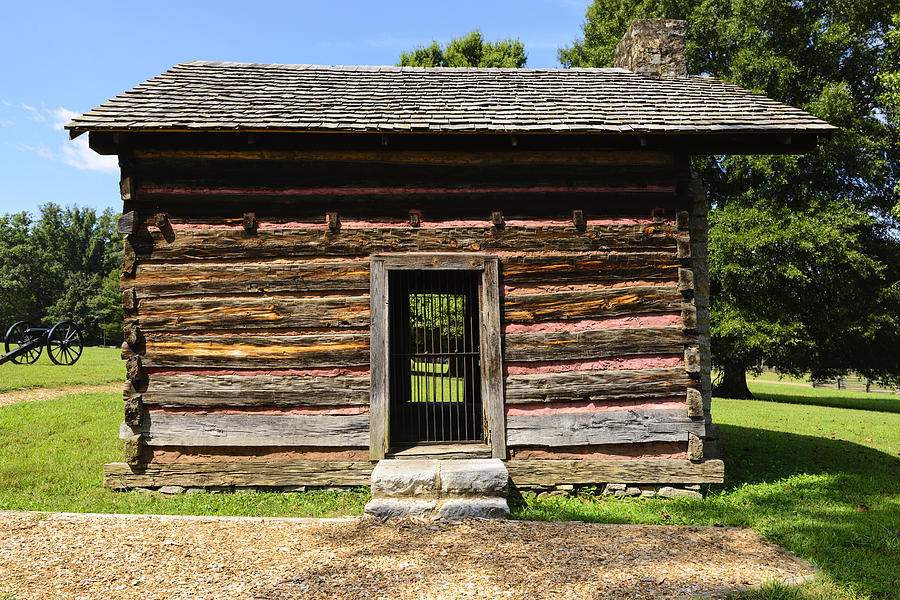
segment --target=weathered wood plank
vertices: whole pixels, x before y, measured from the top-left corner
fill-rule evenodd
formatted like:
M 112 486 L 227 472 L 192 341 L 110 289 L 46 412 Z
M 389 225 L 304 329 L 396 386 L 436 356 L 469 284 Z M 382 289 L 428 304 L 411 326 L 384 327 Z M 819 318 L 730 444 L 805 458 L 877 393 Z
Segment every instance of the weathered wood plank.
M 417 270 L 421 269 L 430 270 L 484 270 L 486 261 L 496 261 L 496 257 L 487 257 L 480 254 L 433 252 L 426 253 L 398 253 L 373 255 L 371 259 L 384 263 L 384 269 Z
M 365 296 L 347 297 L 303 298 L 263 297 L 256 298 L 236 297 L 222 297 L 209 299 L 159 300 L 143 300 L 141 304 L 141 330 L 146 331 L 210 331 L 218 329 L 257 329 L 278 328 L 367 327 L 369 323 L 369 298 Z
M 150 150 L 135 150 L 135 157 L 141 159 L 164 159 L 181 161 L 220 160 L 273 161 L 348 162 L 361 163 L 365 162 L 384 163 L 481 165 L 540 164 L 572 164 L 620 166 L 632 167 L 640 165 L 661 167 L 674 166 L 674 157 L 672 153 L 638 151 L 613 152 L 590 150 L 494 152 L 490 151 L 474 152 L 444 151 L 344 150 Z
M 686 460 L 658 459 L 629 459 L 625 460 L 511 460 L 506 463 L 513 484 L 518 487 L 551 487 L 562 484 L 594 484 L 601 483 L 654 484 L 704 483 L 721 483 L 724 479 L 724 463 L 720 460 L 708 460 L 700 462 L 693 462 Z
M 696 461 L 702 460 L 703 456 L 703 439 L 692 433 L 690 433 L 688 441 L 688 456 L 689 460 Z
M 370 462 L 294 461 L 277 463 L 250 462 L 236 463 L 196 463 L 152 464 L 130 466 L 124 463 L 111 463 L 104 466 L 104 486 L 116 489 L 178 485 L 186 487 L 225 487 L 352 486 L 368 485 L 374 464 Z M 628 459 L 624 460 L 514 460 L 505 462 L 513 484 L 520 488 L 539 487 L 545 488 L 568 484 L 581 485 L 615 482 L 634 484 L 666 484 L 721 483 L 724 477 L 724 464 L 720 459 L 695 462 L 684 460 L 650 459 Z
M 123 201 L 131 201 L 134 197 L 135 187 L 133 178 L 129 176 L 123 176 L 120 180 L 120 196 Z M 129 231 L 123 232 L 120 228 L 119 233 L 132 233 L 135 231 Z
M 660 313 L 678 311 L 682 306 L 682 296 L 675 286 L 636 286 L 586 291 L 565 291 L 545 293 L 505 295 L 503 305 L 504 322 L 521 323 L 529 323 L 552 320 L 584 319 L 642 313 Z
M 506 459 L 506 440 L 502 369 L 499 297 L 499 266 L 497 260 L 485 260 L 482 279 L 481 320 L 480 340 L 481 344 L 481 387 L 482 399 L 493 458 Z
M 680 263 L 675 254 L 674 243 L 670 252 L 637 252 L 537 255 L 506 256 L 502 258 L 504 284 L 508 286 L 520 287 L 532 284 L 553 284 L 557 285 L 647 280 L 675 281 Z
M 677 190 L 675 173 L 672 169 L 635 167 L 630 169 L 577 164 L 545 165 L 538 170 L 529 165 L 509 165 L 486 167 L 480 165 L 374 164 L 339 162 L 306 163 L 277 161 L 253 162 L 238 160 L 207 161 L 184 160 L 143 162 L 138 164 L 141 199 L 156 199 L 166 196 L 265 198 L 290 197 L 295 199 L 328 197 L 375 198 L 379 197 L 482 198 L 498 195 L 572 197 L 594 200 L 599 196 L 621 193 L 667 194 L 674 199 Z
M 370 365 L 370 460 L 378 460 L 383 459 L 390 443 L 389 386 L 389 371 L 388 367 L 389 345 L 388 279 L 384 261 L 373 258 L 371 264 L 370 287 L 371 336 Z
M 686 391 L 686 400 L 688 412 L 688 415 L 692 417 L 700 417 L 704 416 L 704 411 L 702 401 L 702 394 L 697 388 L 688 388 Z
M 623 328 L 574 332 L 561 332 L 509 333 L 505 335 L 505 360 L 509 362 L 590 359 L 616 356 L 682 353 L 685 344 L 693 338 L 682 331 L 681 327 L 648 327 L 646 328 Z
M 135 464 L 140 461 L 143 449 L 143 436 L 137 434 L 126 437 L 123 449 L 123 456 L 128 464 Z
M 367 291 L 369 284 L 369 265 L 367 260 L 315 261 L 259 263 L 206 263 L 164 264 L 142 263 L 137 266 L 135 278 L 126 284 L 135 289 L 140 298 L 257 292 L 268 293 L 334 291 Z
M 374 464 L 369 462 L 337 461 L 294 461 L 276 463 L 254 462 L 230 463 L 215 462 L 211 463 L 196 463 L 152 464 L 131 466 L 125 463 L 111 463 L 104 465 L 104 486 L 115 489 L 126 489 L 138 487 L 156 488 L 166 485 L 179 485 L 185 487 L 240 487 L 257 486 L 261 487 L 312 486 L 364 486 L 369 484 Z
M 143 400 L 141 395 L 135 395 L 126 399 L 124 412 L 126 424 L 131 427 L 140 427 L 144 412 L 144 407 Z
M 687 371 L 693 373 L 700 373 L 700 351 L 698 346 L 693 345 L 684 349 L 685 364 Z
M 151 412 L 145 414 L 138 428 L 123 427 L 123 434 L 143 433 L 146 446 L 310 446 L 333 447 L 363 447 L 369 445 L 369 415 L 323 415 L 255 413 L 239 414 L 165 413 Z
M 682 307 L 681 312 L 682 327 L 687 330 L 693 330 L 697 328 L 697 314 L 696 307 L 691 303 L 685 302 Z
M 224 375 L 180 374 L 154 375 L 149 377 L 141 392 L 144 404 L 161 407 L 243 407 L 262 406 L 285 407 L 316 406 L 364 406 L 369 404 L 369 375 L 343 375 L 334 377 L 273 375 Z
M 529 227 L 507 227 L 500 230 L 490 227 L 420 228 L 345 228 L 336 234 L 324 229 L 260 230 L 252 236 L 242 230 L 181 230 L 171 243 L 167 243 L 160 232 L 140 232 L 132 242 L 139 261 L 209 260 L 293 257 L 359 257 L 381 252 L 490 251 L 509 251 L 524 252 L 553 250 L 561 252 L 595 252 L 613 249 L 650 250 L 668 248 L 673 244 L 675 231 L 674 225 L 588 225 L 584 232 L 561 226 Z
M 620 444 L 662 441 L 687 441 L 689 432 L 702 437 L 705 433 L 705 423 L 688 418 L 685 410 L 650 410 L 646 411 L 610 411 L 524 415 L 514 415 L 507 417 L 507 445 L 512 446 L 568 446 L 606 444 Z
M 123 234 L 128 235 L 136 233 L 141 223 L 141 217 L 137 211 L 128 211 L 120 216 L 117 222 L 117 232 Z
M 134 287 L 126 287 L 122 289 L 122 306 L 124 310 L 132 310 L 137 308 L 137 300 L 136 293 Z
M 369 364 L 369 334 L 305 335 L 281 335 L 277 334 L 243 335 L 168 335 L 148 333 L 146 337 L 146 352 L 142 358 L 142 365 L 147 368 L 170 367 L 201 367 L 243 369 L 252 368 L 285 368 L 361 366 Z
M 678 289 L 683 292 L 692 291 L 694 288 L 694 272 L 690 269 L 682 268 L 678 268 Z
M 317 260 L 289 262 L 203 262 L 175 264 L 141 263 L 137 265 L 135 278 L 127 282 L 127 287 L 133 287 L 141 299 L 188 295 L 312 292 L 321 291 L 365 291 L 369 285 L 369 261 L 357 260 Z M 679 263 L 672 248 L 673 252 L 652 252 L 548 255 L 526 254 L 501 257 L 504 285 L 517 287 L 547 284 L 557 285 L 630 281 L 676 281 Z
M 134 275 L 137 258 L 133 242 L 136 235 L 126 235 L 123 241 L 123 256 L 122 271 L 121 271 L 123 278 L 132 278 Z
M 684 395 L 693 381 L 683 367 L 660 369 L 598 371 L 513 375 L 507 376 L 505 380 L 505 395 L 507 404 L 518 404 L 540 402 L 559 402 L 563 401 L 656 398 Z

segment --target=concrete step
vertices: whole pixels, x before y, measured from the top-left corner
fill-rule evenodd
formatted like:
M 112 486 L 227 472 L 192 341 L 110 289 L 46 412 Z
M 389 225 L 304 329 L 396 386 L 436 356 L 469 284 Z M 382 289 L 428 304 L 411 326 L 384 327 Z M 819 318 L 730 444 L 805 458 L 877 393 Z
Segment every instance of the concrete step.
M 371 480 L 372 501 L 366 505 L 366 513 L 383 518 L 402 515 L 429 516 L 450 519 L 475 518 L 505 518 L 510 512 L 506 501 L 509 479 L 508 471 L 500 459 L 473 459 L 422 460 L 385 459 L 380 461 L 373 471 Z

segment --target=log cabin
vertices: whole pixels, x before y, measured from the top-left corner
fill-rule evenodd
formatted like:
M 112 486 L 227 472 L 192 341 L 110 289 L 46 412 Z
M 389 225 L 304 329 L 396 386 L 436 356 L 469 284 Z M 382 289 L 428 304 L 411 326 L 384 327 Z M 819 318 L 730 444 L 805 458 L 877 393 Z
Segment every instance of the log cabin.
M 105 465 L 105 484 L 116 489 L 180 487 L 294 489 L 366 485 L 378 460 L 429 457 L 500 458 L 517 488 L 562 489 L 615 482 L 644 487 L 722 482 L 724 466 L 715 455 L 717 433 L 711 420 L 707 197 L 690 164 L 691 155 L 805 153 L 832 134 L 834 127 L 800 110 L 712 78 L 686 74 L 683 21 L 635 20 L 617 49 L 615 68 L 574 69 L 414 68 L 196 62 L 181 64 L 73 120 L 67 127 L 72 138 L 85 133 L 97 153 L 119 156 L 125 244 L 121 289 L 125 314 L 125 462 Z

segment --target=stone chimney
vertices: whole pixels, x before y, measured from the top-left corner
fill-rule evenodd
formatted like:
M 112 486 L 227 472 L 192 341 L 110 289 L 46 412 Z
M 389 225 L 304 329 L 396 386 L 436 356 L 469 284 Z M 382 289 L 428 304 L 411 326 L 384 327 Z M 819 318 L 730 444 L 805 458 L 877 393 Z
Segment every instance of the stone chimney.
M 665 19 L 639 19 L 633 20 L 624 36 L 615 49 L 614 66 L 626 69 L 636 74 L 659 77 L 687 77 L 685 41 L 687 22 L 683 20 Z

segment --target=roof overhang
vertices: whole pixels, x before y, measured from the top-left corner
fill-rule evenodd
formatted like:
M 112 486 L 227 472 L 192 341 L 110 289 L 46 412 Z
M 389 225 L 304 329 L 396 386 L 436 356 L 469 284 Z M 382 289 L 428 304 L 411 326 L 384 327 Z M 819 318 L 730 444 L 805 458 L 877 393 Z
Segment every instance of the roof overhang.
M 698 155 L 747 154 L 796 154 L 812 151 L 820 142 L 829 140 L 836 129 L 793 131 L 789 129 L 734 131 L 649 132 L 596 133 L 514 132 L 456 132 L 452 133 L 367 131 L 363 132 L 292 130 L 159 130 L 91 130 L 89 142 L 91 148 L 100 154 L 109 155 L 128 154 L 137 149 L 215 149 L 235 151 L 248 148 L 357 150 L 388 149 L 392 150 L 447 151 L 584 150 L 640 150 L 673 152 Z M 70 134 L 73 139 L 87 130 L 71 128 Z

